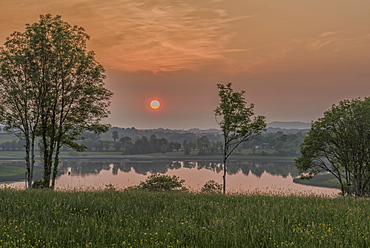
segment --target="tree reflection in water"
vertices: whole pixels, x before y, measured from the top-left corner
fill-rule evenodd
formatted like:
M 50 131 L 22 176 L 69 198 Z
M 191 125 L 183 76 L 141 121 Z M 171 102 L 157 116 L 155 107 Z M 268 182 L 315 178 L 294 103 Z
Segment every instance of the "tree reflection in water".
M 201 170 L 209 170 L 216 173 L 220 173 L 223 169 L 221 164 L 216 161 L 209 161 L 205 160 L 197 161 L 175 161 L 153 160 L 144 161 L 134 160 L 116 160 L 106 161 L 108 160 L 95 161 L 79 159 L 73 160 L 63 160 L 60 170 L 59 176 L 65 174 L 70 171 L 72 175 L 87 176 L 97 174 L 104 170 L 111 170 L 112 175 L 117 175 L 119 171 L 127 173 L 133 171 L 137 174 L 145 175 L 158 173 L 163 174 L 173 170 L 177 170 L 183 168 Z M 289 162 L 253 162 L 242 160 L 235 160 L 230 162 L 228 170 L 228 175 L 234 175 L 241 172 L 247 176 L 251 173 L 259 178 L 264 173 L 279 176 L 285 178 L 289 176 L 296 177 L 298 173 L 293 161 Z
M 57 189 L 66 190 L 104 189 L 106 185 L 112 184 L 118 189 L 126 188 L 130 186 L 138 185 L 141 181 L 145 181 L 148 176 L 156 173 L 179 176 L 180 178 L 185 180 L 185 185 L 194 190 L 199 190 L 208 180 L 213 180 L 221 182 L 221 173 L 223 169 L 221 163 L 215 160 L 178 160 L 174 161 L 168 160 L 144 160 L 122 159 L 66 159 L 62 161 L 56 183 Z M 293 183 L 293 178 L 299 175 L 293 161 L 277 162 L 267 162 L 262 160 L 248 161 L 242 159 L 230 161 L 228 174 L 230 175 L 230 188 L 235 190 L 235 192 L 267 192 L 276 191 L 277 194 L 284 194 L 304 192 L 309 194 L 328 195 L 338 194 L 339 190 L 306 186 Z M 13 183 L 14 187 L 20 188 L 24 187 L 24 174 L 19 177 L 6 179 L 0 176 L 1 182 L 16 181 L 18 182 Z M 24 162 L 4 161 L 0 161 L 0 166 L 11 167 L 18 166 L 24 169 Z M 41 173 L 35 180 L 43 179 Z

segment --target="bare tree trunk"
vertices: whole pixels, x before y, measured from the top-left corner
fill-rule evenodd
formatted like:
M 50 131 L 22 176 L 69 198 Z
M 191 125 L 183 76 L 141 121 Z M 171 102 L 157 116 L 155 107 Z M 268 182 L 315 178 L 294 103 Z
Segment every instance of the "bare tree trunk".
M 35 139 L 34 135 L 32 135 L 31 142 L 31 155 L 30 160 L 31 158 L 30 171 L 31 175 L 30 176 L 30 183 L 29 188 L 31 188 L 32 187 L 33 177 L 35 161 L 35 155 L 34 151 L 35 152 L 34 148 L 35 144 Z
M 225 156 L 223 162 L 224 167 L 223 170 L 224 168 L 223 175 L 223 194 L 226 194 L 226 182 L 227 166 L 227 159 Z
M 52 180 L 51 184 L 52 182 L 51 188 L 54 189 L 55 187 L 55 181 L 58 171 L 59 161 L 60 145 L 60 140 L 58 140 L 56 147 L 56 149 L 54 161 L 54 166 L 53 171 Z
M 26 143 L 25 147 L 26 151 L 26 158 L 25 156 L 26 163 L 26 167 L 27 171 L 26 173 L 27 187 L 29 190 L 32 186 L 32 181 L 31 162 L 30 145 L 30 141 L 28 136 L 26 135 L 25 134 Z

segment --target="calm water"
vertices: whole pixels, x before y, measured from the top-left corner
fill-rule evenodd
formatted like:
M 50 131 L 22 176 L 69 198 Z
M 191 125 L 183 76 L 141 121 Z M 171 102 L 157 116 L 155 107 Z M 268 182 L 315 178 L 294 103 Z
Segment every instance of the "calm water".
M 168 161 L 156 160 L 150 161 L 128 160 L 102 160 L 80 159 L 70 159 L 62 161 L 56 183 L 56 189 L 62 190 L 85 189 L 105 189 L 107 184 L 112 184 L 115 188 L 120 189 L 126 188 L 130 186 L 138 185 L 141 181 L 145 181 L 148 176 L 155 173 L 170 175 L 175 175 L 185 180 L 185 185 L 194 191 L 198 191 L 208 180 L 214 180 L 222 184 L 222 167 L 217 161 Z M 340 190 L 301 185 L 293 183 L 293 178 L 297 176 L 298 174 L 293 162 L 271 162 L 238 160 L 230 162 L 227 178 L 227 190 L 230 192 L 241 192 L 245 193 L 256 192 L 276 194 L 295 194 L 336 195 Z M 6 183 L 9 187 L 25 188 L 25 182 L 21 179 L 17 179 L 18 182 Z M 21 161 L 13 162 L 13 166 L 19 166 L 17 163 L 25 164 Z M 41 175 L 37 175 L 35 179 L 41 179 Z M 6 163 L 1 161 L 0 165 Z

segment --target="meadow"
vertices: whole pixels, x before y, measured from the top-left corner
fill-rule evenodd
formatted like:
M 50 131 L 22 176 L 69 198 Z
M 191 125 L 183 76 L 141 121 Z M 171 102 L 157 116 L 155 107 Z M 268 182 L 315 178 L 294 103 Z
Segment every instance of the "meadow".
M 46 190 L 26 190 L 0 189 L 0 247 L 7 247 L 370 247 L 370 205 L 368 199 L 350 198 L 345 197 L 331 198 L 303 196 L 233 195 L 210 194 L 179 192 L 152 192 L 133 190 L 119 191 L 108 189 L 100 191 L 74 191 L 66 192 Z

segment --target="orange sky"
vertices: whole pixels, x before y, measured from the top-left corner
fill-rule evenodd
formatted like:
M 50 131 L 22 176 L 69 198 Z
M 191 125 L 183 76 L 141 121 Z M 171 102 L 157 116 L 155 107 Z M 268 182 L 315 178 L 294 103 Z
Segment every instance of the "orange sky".
M 341 100 L 368 96 L 370 92 L 370 0 L 278 0 L 152 0 L 0 0 L 0 45 L 14 31 L 23 31 L 25 23 L 37 22 L 39 14 L 61 15 L 66 22 L 84 27 L 90 36 L 89 49 L 94 50 L 98 60 L 106 69 L 106 86 L 115 93 L 110 109 L 112 114 L 106 121 L 114 126 L 144 128 L 217 128 L 213 111 L 218 103 L 216 83 L 233 82 L 235 90 L 246 90 L 246 101 L 255 103 L 255 114 L 267 116 L 267 121 L 315 121 L 333 104 Z M 161 99 L 161 108 L 154 111 L 149 108 L 149 101 L 155 98 Z

